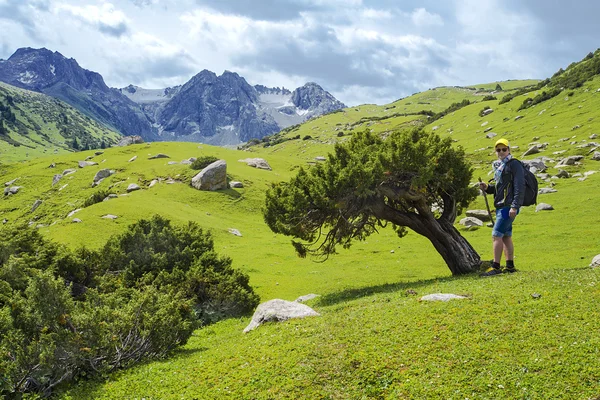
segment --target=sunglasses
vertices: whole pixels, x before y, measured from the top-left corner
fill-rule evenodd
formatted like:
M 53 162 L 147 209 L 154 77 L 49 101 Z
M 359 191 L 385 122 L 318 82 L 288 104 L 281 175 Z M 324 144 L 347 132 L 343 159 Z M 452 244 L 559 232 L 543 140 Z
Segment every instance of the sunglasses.
M 508 151 L 508 148 L 498 148 L 494 150 L 499 153 L 501 152 L 505 152 Z

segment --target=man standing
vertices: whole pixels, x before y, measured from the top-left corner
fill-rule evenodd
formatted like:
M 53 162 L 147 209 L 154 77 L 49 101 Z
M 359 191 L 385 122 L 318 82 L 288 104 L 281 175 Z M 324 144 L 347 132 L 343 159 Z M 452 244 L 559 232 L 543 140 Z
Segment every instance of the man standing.
M 508 140 L 501 138 L 495 143 L 495 151 L 499 160 L 494 162 L 494 184 L 479 183 L 481 189 L 487 193 L 494 195 L 494 205 L 496 209 L 496 220 L 492 232 L 494 257 L 492 266 L 480 276 L 492 276 L 506 272 L 511 273 L 516 271 L 514 264 L 514 247 L 512 239 L 512 224 L 518 214 L 524 198 L 525 190 L 524 170 L 521 162 L 509 162 L 513 159 Z M 500 263 L 503 250 L 507 266 L 502 271 Z

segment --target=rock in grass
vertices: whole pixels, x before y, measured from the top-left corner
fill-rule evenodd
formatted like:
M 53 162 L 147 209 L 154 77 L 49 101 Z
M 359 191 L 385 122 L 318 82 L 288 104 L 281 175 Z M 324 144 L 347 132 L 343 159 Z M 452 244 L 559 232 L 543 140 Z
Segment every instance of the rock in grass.
M 140 190 L 141 189 L 140 186 L 134 183 L 130 183 L 132 184 L 129 184 L 126 190 L 128 193 L 134 191 Z
M 5 188 L 4 193 L 5 196 L 10 195 L 14 195 L 18 193 L 18 191 L 23 187 L 19 186 L 11 186 Z
M 469 210 L 465 213 L 467 217 L 472 217 L 484 222 L 489 221 L 491 220 L 490 215 L 487 210 Z
M 149 159 L 154 159 L 167 158 L 171 158 L 167 155 L 162 153 L 159 153 L 153 156 L 149 157 Z
M 313 299 L 320 296 L 321 295 L 313 294 L 306 294 L 308 295 L 301 296 L 296 299 L 295 302 L 302 303 Z
M 134 156 L 127 162 L 132 162 L 136 160 L 137 159 L 137 155 L 135 156 Z
M 16 178 L 12 180 L 4 183 L 4 186 L 7 187 L 12 185 L 20 178 Z
M 226 160 L 217 160 L 206 167 L 195 176 L 192 178 L 191 185 L 195 188 L 199 190 L 215 191 L 218 190 L 227 189 L 228 186 L 227 181 Z
M 600 267 L 600 253 L 593 258 L 593 259 L 590 265 L 590 267 L 595 268 Z
M 464 226 L 468 228 L 475 227 L 482 227 L 483 223 L 480 219 L 472 217 L 468 217 L 461 219 L 459 222 L 459 224 Z
M 244 187 L 242 182 L 236 181 L 231 181 L 229 184 L 231 188 L 242 188 Z
M 118 218 L 117 216 L 109 214 L 102 216 L 101 218 L 114 220 Z
M 63 175 L 61 174 L 57 174 L 53 176 L 52 186 L 53 186 L 60 181 L 61 178 L 62 180 Z
M 456 299 L 468 299 L 468 297 L 454 294 L 436 293 L 424 296 L 420 298 L 420 301 L 448 301 Z
M 240 231 L 236 229 L 232 228 L 230 228 L 229 227 L 228 232 L 236 236 L 242 237 L 242 235 Z
M 31 213 L 32 212 L 33 212 L 42 204 L 42 200 L 38 199 L 34 202 L 34 203 L 32 207 Z
M 98 163 L 97 162 L 87 161 L 78 161 L 78 164 L 79 168 L 83 168 L 89 166 L 98 165 Z
M 101 169 L 103 170 L 99 170 L 95 175 L 93 179 L 93 182 L 96 183 L 103 179 L 108 177 L 111 176 L 112 172 L 111 170 L 107 169 Z
M 267 161 L 261 158 L 245 158 L 247 159 L 242 159 L 237 161 L 244 162 L 249 166 L 260 169 L 271 170 L 273 169 L 270 166 Z
M 547 211 L 554 210 L 554 209 L 550 204 L 544 203 L 538 203 L 536 207 L 536 212 L 543 211 Z
M 71 221 L 74 223 L 81 223 L 82 221 L 82 220 L 78 218 L 75 218 Z
M 320 315 L 307 305 L 296 302 L 292 302 L 279 299 L 274 299 L 261 304 L 257 308 L 249 325 L 244 330 L 244 334 L 267 322 L 281 322 L 295 318 L 301 318 Z

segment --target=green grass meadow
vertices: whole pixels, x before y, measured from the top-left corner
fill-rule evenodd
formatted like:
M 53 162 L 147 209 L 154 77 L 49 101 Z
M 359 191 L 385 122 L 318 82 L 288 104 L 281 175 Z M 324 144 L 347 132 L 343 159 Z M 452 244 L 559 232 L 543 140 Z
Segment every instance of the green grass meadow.
M 380 133 L 403 127 L 422 126 L 452 137 L 458 145 L 463 146 L 475 169 L 473 180 L 488 178 L 495 140 L 504 136 L 516 147 L 512 153 L 519 158 L 532 142 L 549 143 L 545 151 L 525 158 L 585 155 L 581 164 L 564 168 L 572 174 L 600 171 L 600 161 L 591 160 L 590 147 L 578 148 L 600 130 L 597 112 L 600 108 L 600 80 L 595 79 L 569 95 L 565 93 L 528 109 L 516 111 L 527 95 L 498 106 L 498 100 L 482 102 L 472 89 L 438 88 L 384 106 L 364 105 L 317 118 L 283 134 L 287 141 L 267 148 L 257 144 L 244 152 L 194 143 L 154 143 L 107 149 L 96 157 L 93 151 L 54 155 L 28 161 L 0 164 L 0 183 L 19 178 L 14 184 L 23 187 L 17 195 L 0 198 L 0 228 L 25 223 L 35 226 L 48 238 L 73 248 L 84 245 L 95 249 L 139 219 L 159 213 L 179 225 L 193 220 L 214 234 L 216 252 L 233 258 L 233 266 L 250 274 L 250 281 L 263 302 L 275 298 L 290 300 L 311 293 L 320 295 L 307 303 L 322 316 L 266 325 L 246 334 L 242 332 L 251 317 L 228 320 L 197 330 L 187 344 L 165 360 L 144 363 L 102 379 L 84 380 L 55 394 L 60 399 L 599 399 L 600 395 L 600 312 L 600 270 L 588 267 L 593 257 L 600 253 L 600 172 L 566 179 L 539 180 L 540 188 L 553 186 L 558 192 L 538 196 L 538 202 L 550 203 L 555 210 L 535 212 L 535 206 L 523 208 L 514 225 L 516 274 L 484 278 L 475 275 L 454 277 L 428 240 L 412 232 L 400 240 L 389 227 L 322 262 L 297 257 L 288 237 L 273 234 L 262 220 L 265 192 L 272 182 L 289 180 L 301 166 L 308 168 L 330 152 L 337 141 L 346 141 L 354 130 L 370 129 Z M 207 155 L 226 160 L 229 179 L 244 182 L 244 188 L 212 192 L 197 191 L 188 184 L 195 173 L 188 165 L 167 163 Z M 457 224 L 464 214 L 458 217 L 456 226 L 485 260 L 492 259 L 490 227 L 468 230 Z M 393 115 L 431 109 L 437 112 L 465 98 L 476 102 L 429 124 L 424 115 Z M 88 206 L 67 219 L 67 215 L 98 190 L 109 190 L 119 197 Z M 455 293 L 469 298 L 444 302 L 419 301 L 422 296 L 434 293 Z M 273 171 L 252 168 L 238 160 L 256 157 L 267 159 Z M 90 187 L 95 173 L 104 167 L 117 171 L 95 188 Z M 77 170 L 52 187 L 52 177 L 69 167 Z M 499 82 L 506 92 L 536 81 Z M 89 156 L 99 164 L 79 169 L 76 162 Z M 468 209 L 485 209 L 484 198 L 480 195 Z M 495 109 L 487 117 L 478 116 L 485 105 Z M 129 183 L 137 183 L 143 190 L 126 193 Z M 492 91 L 497 83 L 472 86 Z M 33 213 L 30 209 L 37 198 L 44 201 Z M 147 159 L 158 153 L 168 154 L 168 159 Z M 119 217 L 115 220 L 100 218 L 108 213 Z M 240 230 L 242 237 L 229 233 L 230 228 Z M 548 161 L 550 175 L 559 171 Z M 150 181 L 161 178 L 161 182 L 150 188 Z M 490 131 L 498 136 L 485 138 Z

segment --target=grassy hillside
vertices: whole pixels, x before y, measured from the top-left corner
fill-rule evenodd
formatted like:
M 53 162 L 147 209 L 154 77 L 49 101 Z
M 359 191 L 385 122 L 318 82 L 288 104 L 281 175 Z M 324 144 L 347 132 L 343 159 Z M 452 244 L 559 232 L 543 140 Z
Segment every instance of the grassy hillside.
M 179 224 L 193 219 L 214 233 L 217 252 L 231 256 L 235 267 L 246 271 L 263 301 L 275 298 L 291 300 L 311 292 L 322 296 L 309 303 L 322 317 L 266 325 L 246 335 L 241 332 L 251 318 L 232 319 L 197 331 L 188 344 L 166 361 L 144 364 L 100 382 L 85 382 L 60 394 L 64 398 L 241 398 L 333 398 L 472 398 L 591 399 L 600 395 L 600 374 L 595 366 L 599 355 L 597 304 L 599 299 L 598 272 L 587 267 L 600 248 L 597 236 L 600 174 L 539 182 L 541 187 L 553 185 L 558 192 L 539 196 L 538 201 L 552 204 L 555 211 L 537 212 L 531 207 L 522 210 L 515 228 L 517 274 L 484 279 L 474 276 L 453 278 L 430 242 L 412 232 L 401 240 L 388 228 L 321 263 L 296 257 L 289 238 L 271 233 L 264 223 L 260 212 L 269 183 L 289 179 L 300 166 L 310 166 L 331 151 L 334 142 L 347 140 L 353 131 L 367 129 L 382 133 L 403 127 L 420 126 L 448 135 L 465 148 L 476 169 L 475 176 L 487 177 L 497 137 L 508 137 L 518 158 L 533 142 L 549 143 L 541 155 L 555 159 L 574 154 L 586 155 L 581 165 L 564 168 L 572 174 L 600 170 L 600 162 L 591 160 L 590 147 L 576 147 L 594 141 L 588 137 L 600 130 L 594 111 L 598 109 L 600 80 L 596 79 L 525 110 L 516 110 L 532 92 L 500 105 L 501 93 L 496 100 L 484 101 L 479 89 L 439 88 L 383 106 L 364 105 L 317 118 L 243 151 L 188 143 L 154 143 L 107 149 L 97 157 L 93 151 L 54 156 L 0 167 L 0 183 L 18 178 L 19 193 L 0 199 L 0 228 L 25 222 L 37 227 L 46 236 L 69 246 L 99 247 L 107 238 L 138 219 L 159 213 Z M 229 178 L 244 182 L 244 188 L 202 193 L 188 186 L 194 172 L 186 165 L 168 163 L 209 154 L 227 160 Z M 467 230 L 456 226 L 485 260 L 491 258 L 491 229 Z M 466 295 L 470 299 L 443 303 L 419 302 L 420 296 L 440 292 Z M 83 206 L 86 199 L 102 189 L 119 197 L 92 205 L 67 218 L 68 213 Z M 438 112 L 464 99 L 476 102 L 434 121 L 418 111 Z M 237 160 L 261 156 L 271 164 L 273 171 L 257 170 Z M 95 173 L 103 167 L 117 171 L 95 188 L 90 187 Z M 52 177 L 69 167 L 77 170 L 52 187 Z M 76 162 L 90 156 L 99 164 L 79 169 Z M 126 194 L 128 183 L 138 183 L 142 190 Z M 480 197 L 469 208 L 485 209 L 484 200 Z M 495 110 L 487 117 L 478 116 L 485 105 Z M 170 159 L 147 159 L 158 152 L 170 155 Z M 31 207 L 38 198 L 44 202 L 32 213 Z M 242 237 L 228 233 L 231 228 L 240 230 Z M 108 213 L 119 217 L 115 220 L 100 218 Z M 161 182 L 150 188 L 150 181 L 160 178 Z M 518 89 L 502 83 L 504 90 Z M 557 171 L 548 160 L 550 173 Z M 492 131 L 496 138 L 485 138 Z
M 45 95 L 18 88 L 0 82 L 0 109 L 5 109 L 0 116 L 4 129 L 0 129 L 0 163 L 30 160 L 43 156 L 64 154 L 78 149 L 89 148 L 99 149 L 103 143 L 107 146 L 117 141 L 120 135 L 110 130 L 84 115 L 65 103 Z M 77 143 L 74 149 L 74 139 Z

